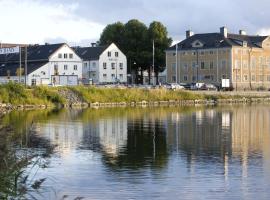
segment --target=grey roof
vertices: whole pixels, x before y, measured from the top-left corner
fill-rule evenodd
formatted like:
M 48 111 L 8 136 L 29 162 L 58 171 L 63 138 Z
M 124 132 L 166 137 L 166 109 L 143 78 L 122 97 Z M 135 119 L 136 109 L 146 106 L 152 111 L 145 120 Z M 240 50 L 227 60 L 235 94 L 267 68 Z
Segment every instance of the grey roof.
M 63 43 L 59 43 L 61 44 L 56 44 L 38 45 L 28 46 L 27 49 L 27 59 L 30 61 L 44 61 L 44 60 L 48 61 L 50 56 L 58 49 L 65 44 Z M 19 60 L 19 54 L 9 54 L 7 55 L 0 55 L 0 63 L 14 62 L 18 62 Z M 23 55 L 22 55 L 23 57 L 25 56 Z
M 184 50 L 194 49 L 196 48 L 192 47 L 192 43 L 197 40 L 198 40 L 204 44 L 205 45 L 201 48 L 220 48 L 224 47 L 241 46 L 243 42 L 247 42 L 248 47 L 256 47 L 261 48 L 260 43 L 265 40 L 268 36 L 252 36 L 246 35 L 232 34 L 228 34 L 228 36 L 226 39 L 222 34 L 218 33 L 206 33 L 204 34 L 196 34 L 184 40 L 177 44 L 179 50 L 183 49 Z M 176 49 L 176 45 L 172 46 L 167 50 L 174 50 Z
M 108 45 L 106 46 L 89 47 L 73 47 L 74 50 L 78 56 L 84 60 L 98 60 L 100 55 L 110 46 Z
M 63 43 L 59 43 L 61 44 L 54 44 L 38 45 L 28 46 L 27 49 L 27 61 L 28 59 L 27 66 L 27 74 L 29 74 L 36 70 L 42 66 L 49 62 L 49 57 L 57 50 L 65 44 Z M 16 54 L 0 55 L 0 76 L 7 76 L 7 71 L 11 72 L 10 73 L 10 76 L 16 76 L 16 72 L 19 67 L 19 53 Z M 22 65 L 24 65 L 24 55 L 22 55 Z M 24 49 L 21 50 L 24 51 Z
M 0 76 L 7 76 L 9 72 L 10 77 L 11 76 L 17 76 L 17 73 L 16 73 L 19 68 L 19 63 L 9 63 L 5 64 L 0 64 Z M 48 63 L 49 62 L 28 62 L 27 67 L 27 74 L 29 74 L 38 69 L 44 65 Z M 22 65 L 22 68 L 24 68 L 24 62 Z M 23 72 L 22 74 L 24 74 Z

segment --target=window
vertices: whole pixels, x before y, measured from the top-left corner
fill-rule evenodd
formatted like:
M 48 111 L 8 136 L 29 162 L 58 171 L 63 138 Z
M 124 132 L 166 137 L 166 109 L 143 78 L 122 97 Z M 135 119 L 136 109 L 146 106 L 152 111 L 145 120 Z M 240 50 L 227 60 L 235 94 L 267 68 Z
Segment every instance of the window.
M 176 73 L 176 63 L 172 63 L 172 73 Z
M 210 51 L 209 54 L 211 54 L 211 55 L 215 53 L 212 51 Z
M 119 53 L 117 52 L 115 52 L 115 57 L 118 57 L 119 55 Z
M 111 63 L 111 67 L 113 71 L 115 68 L 115 63 Z
M 74 70 L 76 71 L 78 69 L 76 64 L 75 66 L 74 64 Z
M 72 59 L 73 59 L 73 54 L 71 54 L 73 53 L 69 54 L 69 58 Z
M 267 76 L 267 80 L 269 83 L 270 79 L 270 75 Z
M 235 63 L 235 67 L 236 69 L 240 69 L 241 65 L 241 61 L 240 60 L 236 60 Z
M 226 68 L 226 61 L 224 59 L 222 62 L 222 66 L 221 64 L 222 68 Z
M 107 69 L 107 63 L 104 62 L 103 65 L 103 69 Z
M 211 61 L 210 64 L 210 69 L 213 69 L 214 65 L 213 61 Z
M 205 69 L 205 63 L 203 62 L 201 62 L 201 69 Z
M 111 77 L 114 78 L 115 78 L 115 74 L 111 74 Z
M 111 57 L 111 53 L 112 52 L 108 51 L 108 57 Z
M 202 51 L 201 52 L 200 54 L 203 55 L 206 53 Z
M 84 68 L 87 68 L 87 63 L 84 63 Z
M 120 79 L 123 79 L 123 74 L 118 75 L 120 76 Z
M 54 74 L 57 75 L 58 75 L 58 65 L 54 65 Z
M 68 56 L 65 52 L 64 57 L 66 60 L 68 57 Z
M 255 75 L 252 75 L 252 81 L 255 81 L 256 79 Z
M 107 78 L 107 74 L 103 74 L 103 78 Z
M 243 62 L 243 67 L 246 68 L 248 67 L 247 61 L 245 59 Z
M 195 51 L 191 53 L 193 54 L 191 55 L 194 55 L 195 57 L 196 53 Z
M 192 62 L 192 67 L 195 68 L 196 68 L 196 62 Z
M 176 76 L 172 76 L 172 82 L 176 82 Z
M 119 63 L 120 70 L 123 70 L 123 63 Z
M 264 76 L 263 75 L 259 75 L 259 77 L 260 81 L 264 81 Z
M 92 77 L 95 77 L 97 75 L 94 73 L 93 72 Z
M 184 81 L 187 81 L 188 79 L 189 78 L 185 75 L 184 77 Z
M 256 68 L 256 58 L 253 57 L 252 60 L 252 65 L 251 63 L 252 68 Z
M 187 63 L 183 63 L 183 65 L 182 65 L 184 70 L 187 71 L 188 69 L 188 64 Z
M 31 84 L 32 86 L 36 86 L 36 79 L 31 79 Z
M 64 65 L 64 70 L 68 70 L 68 65 Z
M 95 69 L 96 65 L 96 62 L 93 62 L 92 64 L 92 68 L 93 66 Z
M 244 79 L 242 80 L 247 81 L 248 81 L 248 75 L 244 75 Z
M 62 54 L 60 52 L 58 55 L 58 58 L 62 58 Z

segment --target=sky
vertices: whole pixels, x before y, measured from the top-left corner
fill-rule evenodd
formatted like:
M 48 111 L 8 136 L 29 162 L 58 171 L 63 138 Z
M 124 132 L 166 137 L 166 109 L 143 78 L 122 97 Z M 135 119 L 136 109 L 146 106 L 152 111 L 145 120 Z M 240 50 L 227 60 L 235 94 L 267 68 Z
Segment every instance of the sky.
M 190 29 L 196 33 L 213 32 L 218 32 L 221 26 L 226 26 L 231 33 L 236 33 L 241 29 L 245 30 L 249 34 L 270 35 L 270 4 L 269 0 L 170 0 L 42 0 L 0 0 L 0 42 L 5 43 L 24 43 L 41 44 L 47 42 L 51 43 L 66 42 L 72 45 L 79 45 L 86 46 L 98 40 L 102 31 L 106 25 L 119 21 L 125 23 L 131 19 L 138 19 L 148 25 L 153 21 L 160 21 L 167 27 L 169 36 L 176 42 L 185 38 L 185 31 Z

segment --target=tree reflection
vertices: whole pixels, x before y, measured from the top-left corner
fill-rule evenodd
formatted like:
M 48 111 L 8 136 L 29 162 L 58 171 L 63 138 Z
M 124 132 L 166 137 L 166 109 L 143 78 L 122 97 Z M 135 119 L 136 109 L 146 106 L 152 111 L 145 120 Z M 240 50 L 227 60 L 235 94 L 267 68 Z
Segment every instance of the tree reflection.
M 53 154 L 54 146 L 50 144 L 50 141 L 39 136 L 37 131 L 35 129 L 35 120 L 44 118 L 45 120 L 50 113 L 47 111 L 40 111 L 38 112 L 14 112 L 9 115 L 4 116 L 1 120 L 0 138 L 0 199 L 35 199 L 35 195 L 41 192 L 41 185 L 47 179 L 43 178 L 39 179 L 33 176 L 30 176 L 30 172 L 39 168 L 45 168 L 49 165 L 48 159 Z

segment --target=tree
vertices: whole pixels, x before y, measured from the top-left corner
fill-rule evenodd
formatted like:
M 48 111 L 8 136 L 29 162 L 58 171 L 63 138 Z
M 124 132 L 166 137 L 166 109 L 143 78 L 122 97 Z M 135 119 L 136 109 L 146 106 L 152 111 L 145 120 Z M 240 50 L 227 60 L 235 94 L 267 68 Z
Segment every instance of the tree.
M 123 42 L 124 42 L 123 38 L 124 28 L 124 24 L 120 22 L 115 22 L 117 23 L 111 24 L 106 26 L 102 33 L 100 37 L 99 44 L 100 45 L 107 45 L 113 43 L 114 43 L 120 48 L 124 47 L 123 46 Z
M 155 60 L 156 64 L 155 71 L 157 76 L 159 72 L 164 70 L 165 62 L 165 51 L 170 45 L 172 40 L 166 35 L 168 35 L 166 27 L 160 22 L 152 22 L 148 28 L 145 24 L 136 19 L 132 19 L 125 24 L 119 22 L 111 24 L 106 27 L 101 35 L 99 42 L 100 45 L 107 45 L 111 43 L 115 43 L 124 53 L 127 57 L 128 65 L 128 73 L 135 73 L 137 77 L 136 76 L 137 83 L 142 83 L 143 79 L 142 72 L 151 68 L 152 64 L 152 41 L 155 40 Z

